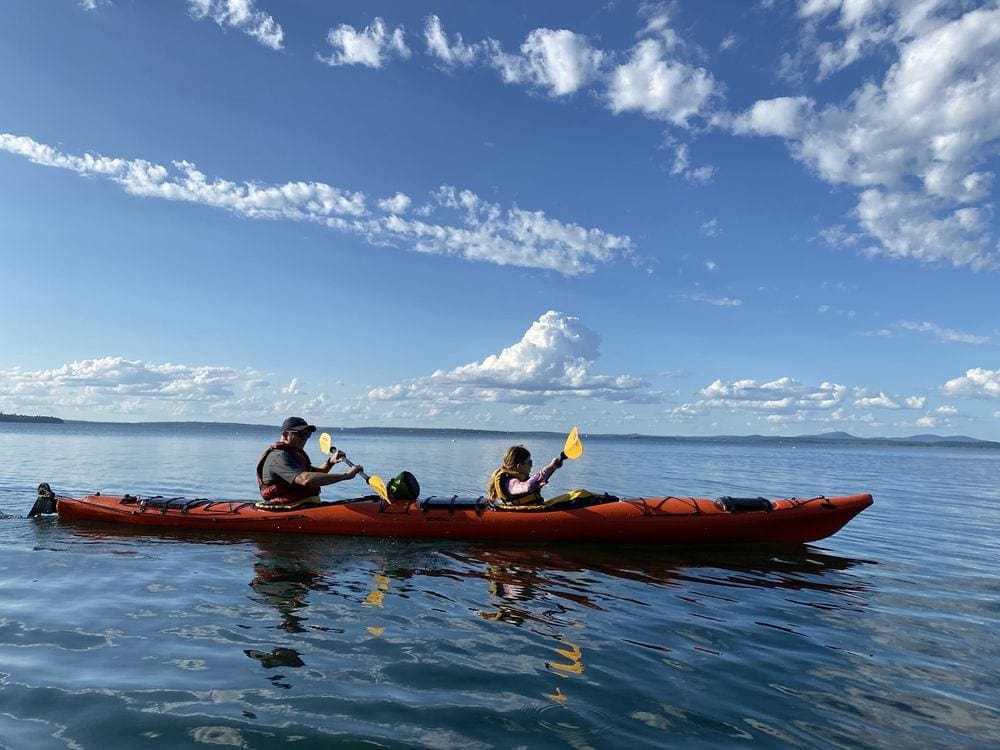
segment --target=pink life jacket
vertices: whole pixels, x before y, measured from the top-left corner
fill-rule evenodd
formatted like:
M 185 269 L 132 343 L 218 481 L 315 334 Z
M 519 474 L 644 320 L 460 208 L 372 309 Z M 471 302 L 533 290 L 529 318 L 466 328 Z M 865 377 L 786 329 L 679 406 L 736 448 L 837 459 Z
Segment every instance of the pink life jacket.
M 266 484 L 263 479 L 263 469 L 265 461 L 273 450 L 282 450 L 290 454 L 303 471 L 309 471 L 313 469 L 308 456 L 303 450 L 295 448 L 288 444 L 279 441 L 268 447 L 263 453 L 258 462 L 256 470 L 258 484 L 261 496 L 265 501 L 295 501 L 318 495 L 318 491 L 303 486 L 290 483 L 277 476 L 272 483 Z

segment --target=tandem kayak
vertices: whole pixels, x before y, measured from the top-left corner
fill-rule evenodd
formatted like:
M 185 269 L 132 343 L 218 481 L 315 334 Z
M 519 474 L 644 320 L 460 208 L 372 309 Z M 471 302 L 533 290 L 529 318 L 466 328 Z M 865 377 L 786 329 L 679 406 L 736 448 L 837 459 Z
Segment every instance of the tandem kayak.
M 530 511 L 497 510 L 485 498 L 429 497 L 414 501 L 387 501 L 373 495 L 282 511 L 260 508 L 255 501 L 218 500 L 95 494 L 82 497 L 51 496 L 48 505 L 62 520 L 107 522 L 153 528 L 198 529 L 222 532 L 277 532 L 418 539 L 679 544 L 805 543 L 829 537 L 874 502 L 871 495 L 774 499 L 750 498 L 635 497 L 593 496 L 575 504 Z

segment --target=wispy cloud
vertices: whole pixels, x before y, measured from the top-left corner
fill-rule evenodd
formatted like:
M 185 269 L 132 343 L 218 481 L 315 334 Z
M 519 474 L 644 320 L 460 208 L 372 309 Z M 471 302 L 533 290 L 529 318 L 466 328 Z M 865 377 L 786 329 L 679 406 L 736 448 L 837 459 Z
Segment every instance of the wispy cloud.
M 412 199 L 401 193 L 370 205 L 367 195 L 318 182 L 289 182 L 276 186 L 209 178 L 188 161 L 176 161 L 169 167 L 138 159 L 130 160 L 87 153 L 78 157 L 24 136 L 0 133 L 0 149 L 26 158 L 37 164 L 69 170 L 82 175 L 110 179 L 132 195 L 188 202 L 225 209 L 241 217 L 315 222 L 334 230 L 357 235 L 374 244 L 398 243 L 412 250 L 501 265 L 550 270 L 568 276 L 590 273 L 599 265 L 623 259 L 634 260 L 633 241 L 628 237 L 551 218 L 541 211 L 527 211 L 516 206 L 506 209 L 471 192 L 445 185 L 438 188 L 420 209 L 407 214 Z
M 255 8 L 255 0 L 187 0 L 190 15 L 198 21 L 209 17 L 222 27 L 234 28 L 254 38 L 262 44 L 274 50 L 282 50 L 284 34 L 281 26 L 268 14 Z
M 693 293 L 695 294 L 683 295 L 684 298 L 692 301 L 699 302 L 721 307 L 738 307 L 743 305 L 743 300 L 738 298 L 722 297 L 715 297 L 701 293 Z M 709 270 L 713 270 L 711 267 Z
M 951 329 L 943 328 L 932 322 L 921 322 L 903 321 L 899 324 L 902 329 L 911 331 L 929 333 L 933 335 L 941 341 L 951 343 L 956 342 L 974 344 L 985 344 L 990 341 L 990 337 L 967 333 Z

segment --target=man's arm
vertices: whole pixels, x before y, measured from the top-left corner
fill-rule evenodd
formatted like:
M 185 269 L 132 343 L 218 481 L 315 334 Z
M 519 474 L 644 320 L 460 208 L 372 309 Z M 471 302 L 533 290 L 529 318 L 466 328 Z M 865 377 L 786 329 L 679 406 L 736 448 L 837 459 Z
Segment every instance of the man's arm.
M 330 473 L 319 471 L 314 471 L 302 472 L 295 476 L 293 483 L 307 488 L 311 490 L 317 490 L 324 486 L 351 479 L 363 471 L 363 466 L 355 465 L 347 471 L 342 473 Z

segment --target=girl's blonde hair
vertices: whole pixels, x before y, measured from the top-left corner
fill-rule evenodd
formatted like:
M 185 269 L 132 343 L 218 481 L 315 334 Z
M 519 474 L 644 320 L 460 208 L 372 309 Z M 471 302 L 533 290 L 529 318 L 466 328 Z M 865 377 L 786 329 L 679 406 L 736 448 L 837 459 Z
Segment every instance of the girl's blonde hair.
M 512 469 L 529 458 L 531 454 L 523 445 L 514 445 L 509 448 L 505 454 L 503 461 L 503 467 Z

